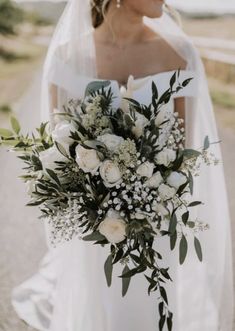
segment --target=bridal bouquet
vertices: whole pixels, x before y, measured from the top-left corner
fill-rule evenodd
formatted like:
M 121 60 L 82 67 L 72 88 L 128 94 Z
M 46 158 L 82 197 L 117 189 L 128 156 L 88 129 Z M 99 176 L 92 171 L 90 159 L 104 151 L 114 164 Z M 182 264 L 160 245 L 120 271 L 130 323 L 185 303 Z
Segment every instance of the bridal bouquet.
M 19 157 L 25 164 L 23 179 L 26 183 L 31 200 L 29 206 L 40 206 L 42 217 L 48 221 L 51 227 L 51 239 L 54 244 L 78 237 L 102 246 L 109 245 L 111 250 L 104 267 L 108 286 L 111 286 L 113 266 L 119 262 L 123 265 L 122 280 L 122 291 L 123 297 L 127 293 L 131 278 L 138 273 L 144 273 L 148 286 L 148 293 L 159 291 L 159 331 L 167 326 L 168 330 L 172 330 L 173 315 L 169 308 L 167 293 L 164 286 L 166 281 L 171 280 L 168 267 L 164 265 L 164 259 L 155 247 L 161 235 L 169 237 L 171 249 L 179 247 L 179 263 L 183 264 L 187 255 L 189 232 L 193 234 L 195 250 L 200 262 L 202 258 L 202 248 L 196 235 L 199 230 L 207 229 L 207 225 L 193 219 L 190 212 L 191 208 L 200 205 L 201 201 L 192 201 L 194 176 L 198 174 L 200 162 L 216 162 L 208 151 L 210 144 L 207 136 L 201 150 L 186 149 L 184 145 L 184 135 L 183 120 L 179 118 L 177 113 L 167 111 L 172 95 L 189 84 L 191 79 L 179 82 L 180 70 L 172 76 L 168 90 L 160 97 L 156 84 L 152 82 L 152 101 L 150 105 L 143 105 L 132 99 L 125 99 L 122 109 L 113 109 L 112 103 L 113 97 L 109 81 L 93 82 L 88 85 L 83 100 L 71 100 L 64 107 L 64 113 L 57 112 L 53 115 L 55 126 L 49 130 L 46 123 L 42 123 L 36 134 L 23 135 L 18 121 L 12 117 L 13 131 L 0 128 L 1 144 L 12 145 L 13 150 L 22 153 Z

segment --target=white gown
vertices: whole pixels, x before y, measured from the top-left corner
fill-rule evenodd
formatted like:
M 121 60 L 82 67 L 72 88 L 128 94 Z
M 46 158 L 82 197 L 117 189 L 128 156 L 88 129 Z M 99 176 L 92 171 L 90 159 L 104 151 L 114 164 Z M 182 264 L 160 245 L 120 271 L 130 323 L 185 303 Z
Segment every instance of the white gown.
M 73 241 L 55 249 L 51 249 L 43 261 L 38 273 L 13 291 L 13 305 L 21 319 L 25 320 L 28 324 L 41 331 L 153 331 L 158 330 L 158 309 L 157 292 L 148 297 L 147 290 L 147 282 L 143 275 L 137 275 L 132 281 L 126 297 L 122 298 L 121 291 L 121 279 L 117 277 L 121 272 L 122 268 L 116 264 L 111 288 L 107 287 L 103 268 L 108 252 L 108 248 L 102 248 L 74 238 Z M 174 331 L 228 331 L 219 326 L 219 313 L 215 307 L 213 296 L 209 291 L 203 294 L 199 284 L 205 280 L 199 276 L 205 273 L 207 254 L 207 246 L 203 244 L 204 250 L 204 262 L 200 263 L 197 259 L 192 246 L 185 264 L 179 268 L 177 248 L 172 254 L 169 249 L 169 238 L 162 238 L 157 244 L 164 257 L 165 267 L 169 266 L 173 281 L 167 288 L 171 309 L 174 313 Z M 149 104 L 151 100 L 151 84 L 154 80 L 161 94 L 169 87 L 169 81 L 174 71 L 170 71 L 135 80 L 128 86 L 133 98 L 144 104 Z M 194 96 L 194 85 L 197 77 L 177 95 L 190 98 Z M 117 81 L 112 80 L 111 84 L 113 92 L 117 97 L 114 101 L 114 106 L 118 107 L 121 103 L 120 88 Z M 76 77 L 80 95 L 84 93 L 86 85 L 90 80 L 86 77 Z M 191 77 L 195 74 L 186 70 L 181 72 L 182 80 Z M 213 282 L 215 275 L 208 270 L 206 276 L 208 282 Z M 166 107 L 165 111 L 174 112 L 174 102 L 171 101 Z M 207 239 L 207 232 L 201 235 L 200 240 L 205 243 Z M 74 80 L 71 86 L 71 95 L 75 96 Z M 183 278 L 185 268 L 187 277 Z M 210 223 L 212 220 L 203 220 Z

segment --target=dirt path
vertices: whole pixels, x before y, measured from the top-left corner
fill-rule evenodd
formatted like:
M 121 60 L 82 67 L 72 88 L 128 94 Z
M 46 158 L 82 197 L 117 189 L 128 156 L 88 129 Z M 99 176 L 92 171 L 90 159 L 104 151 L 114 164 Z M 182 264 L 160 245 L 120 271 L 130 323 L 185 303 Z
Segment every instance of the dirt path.
M 21 166 L 19 160 L 16 160 L 15 155 L 4 151 L 0 150 L 0 209 L 0 223 L 1 227 L 0 236 L 0 325 L 0 331 L 34 331 L 20 321 L 11 307 L 10 298 L 11 289 L 33 274 L 37 269 L 38 264 L 46 250 L 45 245 L 43 224 L 36 220 L 37 211 L 35 209 L 23 206 L 27 201 L 24 184 L 16 178 L 20 172 Z M 235 138 L 235 132 L 231 130 L 220 127 L 220 134 L 223 141 L 222 145 L 228 189 L 230 200 L 231 214 L 235 215 L 235 181 L 234 176 L 235 154 L 234 146 Z M 35 81 L 26 96 L 21 100 L 20 107 L 18 107 L 18 117 L 25 128 L 31 129 L 37 125 L 39 121 L 39 104 L 37 103 L 39 98 L 40 75 L 36 74 Z M 233 237 L 235 240 L 235 226 L 233 226 Z M 235 220 L 233 216 L 233 225 L 235 225 Z

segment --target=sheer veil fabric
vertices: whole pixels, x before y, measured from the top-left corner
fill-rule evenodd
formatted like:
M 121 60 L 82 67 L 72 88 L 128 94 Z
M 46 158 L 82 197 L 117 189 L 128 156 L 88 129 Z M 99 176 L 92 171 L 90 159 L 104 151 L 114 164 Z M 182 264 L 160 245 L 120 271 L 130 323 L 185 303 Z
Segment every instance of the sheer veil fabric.
M 223 167 L 222 162 L 218 166 L 204 167 L 201 177 L 197 178 L 194 194 L 196 200 L 205 201 L 204 206 L 194 210 L 195 214 L 199 220 L 209 223 L 210 229 L 199 235 L 203 246 L 204 256 L 203 263 L 198 263 L 192 246 L 187 260 L 183 266 L 179 266 L 177 257 L 170 260 L 171 274 L 174 280 L 173 305 L 172 309 L 175 314 L 175 331 L 232 331 L 233 315 L 233 296 L 230 218 L 228 208 Z M 50 331 L 95 331 L 106 331 L 104 310 L 99 301 L 101 288 L 95 285 L 104 282 L 91 273 L 90 265 L 96 266 L 97 270 L 104 268 L 98 264 L 98 254 L 106 254 L 98 249 L 94 253 L 94 248 L 82 245 L 77 239 L 58 250 L 61 262 Z M 56 29 L 50 45 L 44 67 L 42 90 L 42 107 L 41 116 L 42 120 L 49 120 L 50 106 L 49 84 L 54 83 L 58 88 L 58 109 L 69 96 L 66 90 L 66 81 L 71 81 L 75 75 L 97 79 L 96 58 L 90 10 L 90 0 L 70 0 L 67 5 Z M 145 24 L 166 40 L 169 44 L 187 63 L 187 70 L 195 72 L 196 86 L 195 97 L 186 99 L 186 145 L 196 149 L 203 146 L 204 139 L 207 134 L 212 142 L 219 142 L 213 110 L 203 66 L 199 54 L 190 40 L 168 14 L 164 13 L 162 17 L 158 19 L 144 18 Z M 72 326 L 72 314 L 84 316 L 81 311 L 87 309 L 86 303 L 89 303 L 89 311 L 95 311 L 87 321 L 77 319 Z M 76 290 L 79 286 L 85 289 L 83 294 L 80 289 L 79 305 L 69 310 L 67 306 L 75 304 Z M 219 144 L 215 144 L 212 149 L 216 156 L 221 160 L 221 153 Z M 79 85 L 69 94 L 79 96 Z M 69 296 L 67 287 L 72 287 L 73 293 Z

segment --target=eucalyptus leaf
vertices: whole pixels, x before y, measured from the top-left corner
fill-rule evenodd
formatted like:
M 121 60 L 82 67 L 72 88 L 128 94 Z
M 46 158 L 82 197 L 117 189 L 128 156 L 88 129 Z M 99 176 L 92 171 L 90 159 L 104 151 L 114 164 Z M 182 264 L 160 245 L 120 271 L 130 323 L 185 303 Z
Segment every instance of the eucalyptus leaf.
M 171 234 L 172 235 L 176 232 L 177 224 L 177 218 L 174 212 L 171 218 L 169 227 L 169 231 Z
M 182 216 L 182 220 L 185 225 L 186 225 L 189 218 L 189 211 L 185 212 Z
M 110 288 L 112 281 L 112 275 L 113 269 L 112 258 L 113 260 L 112 254 L 110 254 L 107 259 L 104 265 L 105 274 L 107 283 L 107 284 Z
M 103 88 L 108 87 L 111 83 L 111 82 L 107 80 L 108 81 L 93 81 L 87 85 L 87 87 L 85 93 L 85 97 L 86 97 L 95 92 L 97 92 L 97 91 L 102 89 Z
M 173 321 L 173 314 L 171 313 L 169 313 L 169 316 L 167 318 L 167 323 L 168 331 L 172 331 L 173 323 L 172 319 Z
M 180 252 L 179 251 L 180 255 L 180 264 L 182 265 L 184 262 L 187 255 L 188 247 L 187 239 L 186 239 L 185 235 L 182 235 L 182 237 L 180 241 L 180 248 L 179 246 Z
M 131 278 L 132 277 L 126 278 L 128 277 L 124 277 L 123 279 L 122 277 L 122 296 L 124 297 L 126 294 L 128 290 L 130 284 Z M 126 265 L 123 270 L 123 274 L 125 274 L 129 271 L 131 270 L 129 269 L 128 265 Z
M 164 287 L 160 286 L 160 292 L 161 296 L 165 302 L 167 304 L 168 304 L 168 300 L 166 291 Z
M 196 158 L 200 156 L 201 154 L 201 153 L 195 150 L 191 149 L 185 149 L 183 152 L 184 157 L 187 159 Z
M 172 89 L 176 81 L 176 77 L 177 73 L 176 71 L 171 78 L 170 81 L 170 85 L 171 89 Z
M 95 232 L 90 233 L 92 234 L 87 235 L 82 238 L 85 241 L 95 241 L 104 240 L 105 238 L 99 231 L 95 231 Z
M 195 237 L 194 240 L 194 244 L 197 255 L 199 260 L 202 262 L 203 258 L 202 250 L 200 242 L 198 239 L 198 238 Z
M 166 319 L 166 316 L 164 315 L 162 315 L 159 321 L 159 331 L 162 331 L 164 327 Z
M 175 250 L 174 249 L 176 245 L 177 239 L 177 233 L 176 230 L 174 234 L 170 236 L 170 246 L 171 250 Z
M 202 204 L 202 202 L 200 201 L 195 201 L 191 203 L 187 206 L 190 207 L 194 207 Z
M 55 144 L 59 152 L 64 156 L 68 158 L 69 158 L 69 157 L 65 149 L 60 143 L 56 142 L 55 143 Z

